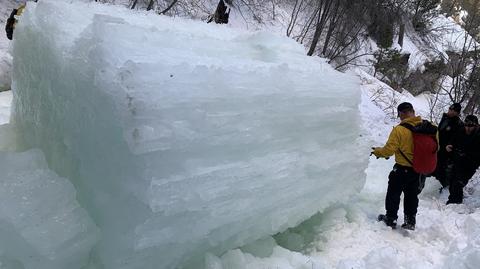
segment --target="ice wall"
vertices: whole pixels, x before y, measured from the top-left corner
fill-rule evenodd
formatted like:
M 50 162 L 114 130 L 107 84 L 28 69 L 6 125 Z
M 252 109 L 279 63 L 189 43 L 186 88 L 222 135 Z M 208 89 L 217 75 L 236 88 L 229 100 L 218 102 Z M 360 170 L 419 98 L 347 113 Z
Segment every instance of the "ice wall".
M 346 200 L 364 184 L 364 171 L 367 159 L 357 145 L 359 134 L 358 102 L 360 98 L 357 81 L 351 76 L 336 72 L 319 58 L 307 57 L 302 46 L 287 38 L 264 32 L 241 32 L 227 27 L 137 12 L 112 6 L 44 0 L 36 4 L 30 2 L 16 30 L 14 44 L 14 122 L 21 148 L 38 147 L 43 150 L 52 169 L 71 180 L 77 191 L 78 198 L 100 229 L 101 238 L 91 255 L 102 268 L 200 268 L 206 251 L 218 254 L 295 225 L 335 202 Z

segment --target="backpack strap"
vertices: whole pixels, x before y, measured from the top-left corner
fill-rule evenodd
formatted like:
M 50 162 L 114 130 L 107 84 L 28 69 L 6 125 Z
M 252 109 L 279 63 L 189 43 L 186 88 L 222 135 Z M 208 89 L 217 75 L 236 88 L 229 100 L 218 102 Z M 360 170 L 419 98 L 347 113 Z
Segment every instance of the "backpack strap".
M 414 131 L 414 126 L 410 125 L 412 124 L 404 123 L 400 123 L 399 125 L 404 127 L 408 129 L 413 133 Z M 409 164 L 413 166 L 413 162 L 399 149 L 400 154 L 406 159 Z
M 413 162 L 408 159 L 408 157 L 399 149 L 400 154 L 405 158 L 410 165 L 412 165 L 413 168 Z
M 438 130 L 437 126 L 434 125 L 430 122 L 426 120 L 421 120 L 423 121 L 419 124 L 414 126 L 408 123 L 402 123 L 398 124 L 408 129 L 414 133 L 422 134 L 427 135 L 436 136 Z
M 399 125 L 404 127 L 408 129 L 413 132 L 414 132 L 414 126 L 413 126 L 410 124 L 403 122 L 405 123 L 400 123 Z

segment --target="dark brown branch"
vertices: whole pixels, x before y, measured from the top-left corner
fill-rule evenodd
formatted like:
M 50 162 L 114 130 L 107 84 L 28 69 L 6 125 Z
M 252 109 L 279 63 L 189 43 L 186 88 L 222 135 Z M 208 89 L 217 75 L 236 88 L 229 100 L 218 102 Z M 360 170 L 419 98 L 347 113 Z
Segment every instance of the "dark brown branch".
M 159 14 L 163 14 L 162 15 L 168 12 L 178 1 L 179 0 L 173 0 L 168 7 L 159 13 Z

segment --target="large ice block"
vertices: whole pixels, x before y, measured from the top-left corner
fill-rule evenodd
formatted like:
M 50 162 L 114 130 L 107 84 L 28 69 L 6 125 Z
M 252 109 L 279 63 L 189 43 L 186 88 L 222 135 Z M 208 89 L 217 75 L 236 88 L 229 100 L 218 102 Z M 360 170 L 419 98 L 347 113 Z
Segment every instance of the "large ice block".
M 51 168 L 70 179 L 77 189 L 79 202 L 86 208 L 101 232 L 101 238 L 92 255 L 104 269 L 197 267 L 206 251 L 217 254 L 294 226 L 333 203 L 346 200 L 364 185 L 367 154 L 358 147 L 359 127 L 358 106 L 360 99 L 357 80 L 352 76 L 336 72 L 320 58 L 305 56 L 304 48 L 288 38 L 265 32 L 244 32 L 227 27 L 91 3 L 68 3 L 44 0 L 37 4 L 29 3 L 16 30 L 14 45 L 14 123 L 22 147 L 39 147 L 44 151 Z
M 98 236 L 97 228 L 85 210 L 81 208 L 75 198 L 75 190 L 72 185 L 67 179 L 58 177 L 55 173 L 48 169 L 45 159 L 39 150 L 32 150 L 20 153 L 0 151 L 0 260 L 1 268 L 48 269 L 63 269 L 67 268 L 78 269 L 82 268 L 89 262 L 91 249 L 96 243 Z

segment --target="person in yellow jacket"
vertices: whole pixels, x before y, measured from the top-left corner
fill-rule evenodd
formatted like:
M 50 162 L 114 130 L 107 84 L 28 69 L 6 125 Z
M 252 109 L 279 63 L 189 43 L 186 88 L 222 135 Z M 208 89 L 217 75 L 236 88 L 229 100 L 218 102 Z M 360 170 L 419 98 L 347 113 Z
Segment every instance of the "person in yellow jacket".
M 378 216 L 378 221 L 382 221 L 388 226 L 396 229 L 397 219 L 397 214 L 399 207 L 401 194 L 404 193 L 404 224 L 402 224 L 402 228 L 413 230 L 415 229 L 419 189 L 420 182 L 419 178 L 423 176 L 414 171 L 410 162 L 413 158 L 413 136 L 410 130 L 400 124 L 405 123 L 415 126 L 422 123 L 421 116 L 415 116 L 415 112 L 412 104 L 405 102 L 400 104 L 397 108 L 398 115 L 401 120 L 401 123 L 393 128 L 386 143 L 383 147 L 374 147 L 372 154 L 379 158 L 387 158 L 395 154 L 395 164 L 389 175 L 388 187 L 385 201 L 386 215 L 382 214 Z M 408 161 L 405 157 L 409 158 Z
M 7 20 L 7 22 L 5 28 L 6 34 L 8 39 L 11 40 L 13 39 L 13 33 L 15 26 L 17 22 L 16 15 L 17 17 L 19 16 L 23 13 L 25 6 L 25 4 L 21 4 L 17 9 L 13 9 L 13 10 L 10 15 L 10 16 Z

